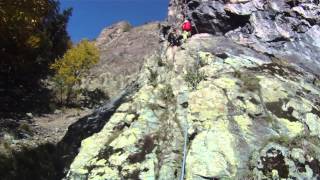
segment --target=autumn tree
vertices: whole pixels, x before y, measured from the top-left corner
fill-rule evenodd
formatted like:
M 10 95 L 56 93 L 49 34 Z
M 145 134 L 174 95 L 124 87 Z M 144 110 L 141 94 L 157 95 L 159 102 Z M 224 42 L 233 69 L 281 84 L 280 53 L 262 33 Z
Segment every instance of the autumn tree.
M 28 112 L 39 113 L 46 113 L 51 111 L 51 93 L 43 85 L 40 80 L 45 78 L 54 71 L 49 70 L 50 65 L 57 58 L 62 56 L 70 46 L 71 42 L 67 32 L 67 23 L 72 11 L 72 9 L 60 10 L 59 0 L 0 0 L 0 93 L 0 100 L 1 104 L 0 117 L 10 117 L 19 118 L 24 116 Z
M 70 15 L 71 15 L 71 9 L 68 9 L 61 12 L 59 6 L 59 2 L 55 0 L 1 0 L 0 5 L 0 77 L 6 76 L 7 83 L 11 82 L 11 84 L 16 85 L 25 81 L 29 82 L 37 80 L 36 76 L 43 73 L 47 73 L 49 65 L 58 57 L 63 55 L 69 45 L 70 39 L 66 30 L 66 26 Z M 24 80 L 20 80 L 22 76 Z
M 65 97 L 66 103 L 69 104 L 72 96 L 76 94 L 75 90 L 75 86 L 79 85 L 82 77 L 86 74 L 91 67 L 98 62 L 99 58 L 99 54 L 97 48 L 92 43 L 87 40 L 83 40 L 75 46 L 67 51 L 62 58 L 56 60 L 51 66 L 51 67 L 56 73 L 53 79 L 54 80 L 56 89 L 59 91 L 61 102 L 62 104 L 63 97 Z

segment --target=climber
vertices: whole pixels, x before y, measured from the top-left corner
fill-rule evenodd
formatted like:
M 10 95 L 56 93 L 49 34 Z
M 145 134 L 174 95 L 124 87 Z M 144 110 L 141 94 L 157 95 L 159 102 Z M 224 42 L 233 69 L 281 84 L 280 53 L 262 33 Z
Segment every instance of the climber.
M 185 19 L 184 23 L 182 24 L 182 28 L 183 34 L 182 32 L 183 42 L 187 42 L 186 41 L 191 35 L 192 27 L 191 22 L 187 19 Z
M 175 59 L 175 55 L 178 48 L 181 44 L 182 37 L 180 34 L 179 36 L 179 32 L 177 28 L 172 28 L 168 36 L 168 42 L 169 44 L 166 49 L 165 51 L 166 53 L 168 49 L 169 50 L 168 53 L 169 53 L 169 57 L 171 57 L 171 58 L 174 63 Z M 168 60 L 168 57 L 167 58 Z
M 178 35 L 178 30 L 175 28 L 173 28 L 169 34 L 168 37 L 169 46 L 180 46 L 181 44 L 181 42 L 180 42 L 182 38 L 183 37 Z

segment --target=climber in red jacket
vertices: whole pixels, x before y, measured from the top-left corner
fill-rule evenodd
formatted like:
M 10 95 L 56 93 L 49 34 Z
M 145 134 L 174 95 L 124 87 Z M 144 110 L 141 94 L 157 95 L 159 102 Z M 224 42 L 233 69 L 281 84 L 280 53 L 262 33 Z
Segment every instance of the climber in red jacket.
M 190 21 L 186 19 L 182 25 L 182 29 L 183 33 L 182 34 L 183 38 L 183 42 L 185 42 L 188 38 L 189 37 L 191 36 L 192 26 Z

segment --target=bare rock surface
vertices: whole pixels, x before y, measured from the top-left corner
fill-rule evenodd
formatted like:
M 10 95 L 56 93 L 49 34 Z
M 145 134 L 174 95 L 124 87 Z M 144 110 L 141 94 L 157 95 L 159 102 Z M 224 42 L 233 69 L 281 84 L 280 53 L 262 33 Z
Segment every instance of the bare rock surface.
M 145 57 L 149 56 L 159 49 L 159 30 L 160 26 L 159 22 L 150 23 L 137 27 L 133 27 L 127 22 L 120 22 L 104 29 L 96 40 L 95 43 L 101 54 L 100 62 L 95 67 L 91 69 L 90 74 L 83 80 L 82 87 L 92 91 L 96 89 L 99 89 L 112 97 L 118 94 L 128 83 L 128 81 L 132 81 L 139 71 L 143 64 Z
M 224 179 L 303 179 L 318 180 L 320 176 L 320 125 L 319 32 L 319 7 L 317 1 L 305 0 L 286 1 L 282 0 L 229 0 L 170 0 L 168 19 L 170 25 L 179 27 L 184 13 L 191 17 L 196 26 L 193 31 L 198 32 L 180 47 L 168 47 L 166 41 L 159 46 L 158 39 L 159 23 L 152 23 L 133 28 L 127 22 L 121 22 L 105 29 L 97 39 L 96 44 L 102 54 L 100 63 L 90 71 L 90 75 L 83 80 L 82 87 L 89 89 L 100 89 L 113 95 L 118 93 L 127 83 L 131 84 L 113 100 L 72 124 L 63 138 L 55 148 L 55 166 L 66 168 L 67 172 L 65 179 L 80 180 L 98 180 L 147 179 L 165 180 L 178 179 L 182 176 L 187 180 Z M 46 152 L 45 159 L 51 159 L 51 146 L 45 148 Z M 41 170 L 52 172 L 52 163 Z M 7 144 L 3 143 L 0 148 L 8 148 Z M 44 149 L 37 148 L 37 154 Z M 185 170 L 181 163 L 185 161 Z
M 136 81 L 139 85 L 139 90 L 133 94 L 130 100 L 120 105 L 100 132 L 82 141 L 80 151 L 72 163 L 66 179 L 108 179 L 112 180 L 123 179 L 180 179 L 184 148 L 184 133 L 187 132 L 187 138 L 185 180 L 224 179 L 316 179 L 320 177 L 319 171 L 320 147 L 320 116 L 319 96 L 320 92 L 319 79 L 311 73 L 300 69 L 286 61 L 273 58 L 237 44 L 224 37 L 216 37 L 209 34 L 198 34 L 189 39 L 182 47 L 175 50 L 170 48 L 162 54 L 161 59 L 156 55 L 147 59 Z
M 273 0 L 269 1 L 259 0 L 230 1 L 216 0 L 171 0 L 168 17 L 169 22 L 176 24 L 182 21 L 181 14 L 185 14 L 195 23 L 196 27 L 195 32 L 216 34 L 217 35 L 223 35 L 242 45 L 250 47 L 258 51 L 278 58 L 287 60 L 298 65 L 308 71 L 318 75 L 320 71 L 320 51 L 319 40 L 320 26 L 320 7 L 318 1 L 306 0 L 287 1 L 285 0 Z

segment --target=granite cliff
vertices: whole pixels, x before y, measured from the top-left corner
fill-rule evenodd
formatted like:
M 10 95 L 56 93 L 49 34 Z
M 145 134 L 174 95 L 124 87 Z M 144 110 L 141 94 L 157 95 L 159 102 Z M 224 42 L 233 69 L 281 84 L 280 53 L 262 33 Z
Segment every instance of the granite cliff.
M 119 106 L 106 122 L 101 131 L 82 141 L 80 151 L 72 163 L 66 179 L 178 179 L 182 176 L 187 180 L 222 179 L 320 179 L 320 109 L 319 52 L 319 5 L 313 1 L 285 1 L 233 0 L 228 2 L 220 0 L 171 0 L 169 7 L 168 23 L 174 26 L 181 22 L 181 14 L 186 14 L 194 21 L 196 34 L 179 48 L 167 48 L 167 43 L 162 43 L 159 51 L 154 51 L 145 61 L 135 80 L 138 89 L 132 93 Z
M 320 41 L 319 37 L 320 31 L 320 14 L 319 0 L 272 0 L 268 1 L 264 0 L 232 0 L 228 1 L 222 0 L 171 0 L 170 3 L 168 19 L 171 23 L 181 22 L 183 13 L 194 22 L 197 28 L 194 29 L 195 32 L 204 33 L 208 33 L 225 36 L 237 43 L 251 48 L 262 53 L 277 57 L 278 58 L 285 59 L 300 66 L 309 71 L 319 75 L 320 55 Z
M 104 29 L 96 41 L 96 45 L 102 54 L 100 62 L 82 82 L 82 87 L 91 90 L 98 89 L 107 93 L 112 97 L 110 101 L 86 116 L 81 118 L 73 123 L 58 143 L 19 153 L 23 161 L 33 162 L 31 157 L 38 157 L 39 168 L 32 179 L 61 179 L 84 180 L 88 179 L 101 180 L 143 179 L 158 180 L 185 179 L 190 180 L 223 179 L 255 180 L 266 179 L 311 179 L 316 180 L 320 178 L 320 56 L 320 29 L 319 18 L 320 8 L 317 1 L 300 0 L 170 0 L 166 25 L 179 27 L 184 14 L 194 23 L 193 36 L 180 47 L 169 47 L 167 42 L 159 43 L 159 23 L 152 23 L 133 28 L 128 22 L 121 22 Z M 1 177 L 5 179 L 24 178 L 30 173 L 25 166 L 19 167 L 9 159 L 2 158 L 2 162 L 13 164 L 9 174 Z M 0 172 L 5 172 L 8 166 L 3 165 Z M 32 155 L 25 159 L 26 152 Z

